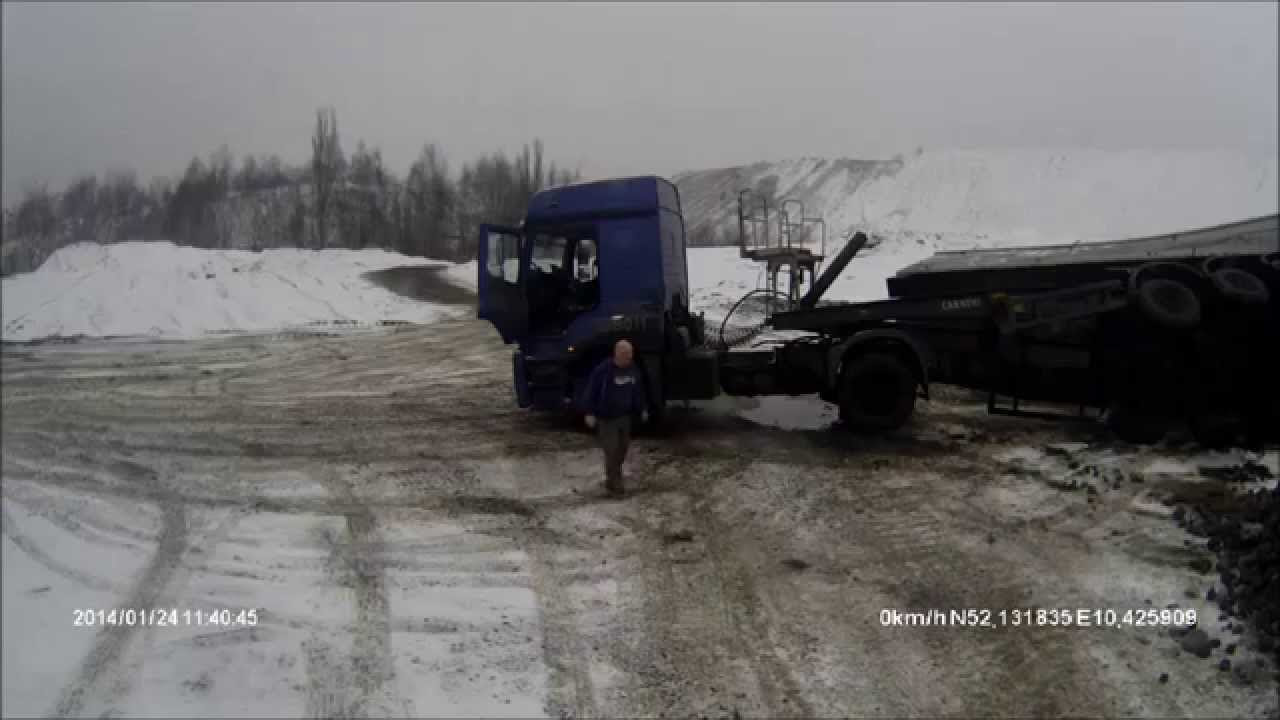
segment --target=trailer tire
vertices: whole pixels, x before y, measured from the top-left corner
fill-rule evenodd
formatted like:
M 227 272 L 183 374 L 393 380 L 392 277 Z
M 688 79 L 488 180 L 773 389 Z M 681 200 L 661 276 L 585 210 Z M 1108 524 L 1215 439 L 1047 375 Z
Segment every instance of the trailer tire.
M 863 433 L 875 433 L 891 431 L 905 424 L 913 412 L 918 381 L 910 367 L 896 355 L 879 352 L 872 352 L 857 356 L 849 361 L 842 374 L 839 395 L 840 418 L 849 429 Z
M 1191 288 L 1179 281 L 1167 278 L 1156 277 L 1147 280 L 1138 287 L 1136 293 L 1137 306 L 1146 318 L 1165 328 L 1181 330 L 1195 328 L 1201 321 L 1201 305 L 1199 299 Z
M 1167 432 L 1167 424 L 1162 418 L 1141 411 L 1138 406 L 1126 403 L 1113 406 L 1107 413 L 1106 425 L 1114 435 L 1123 441 L 1139 445 L 1152 445 L 1163 439 Z
M 1267 287 L 1260 278 L 1249 272 L 1236 268 L 1224 268 L 1213 271 L 1209 276 L 1216 290 L 1225 297 L 1238 302 L 1249 304 L 1266 304 L 1270 299 L 1270 294 Z

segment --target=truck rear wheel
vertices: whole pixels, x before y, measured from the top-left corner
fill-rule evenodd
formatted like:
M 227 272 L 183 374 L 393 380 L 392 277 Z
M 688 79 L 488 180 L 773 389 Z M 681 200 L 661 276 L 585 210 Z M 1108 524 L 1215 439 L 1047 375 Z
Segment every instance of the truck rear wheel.
M 896 429 L 905 424 L 913 412 L 916 394 L 917 380 L 911 369 L 900 359 L 893 354 L 874 352 L 852 358 L 842 373 L 839 395 L 840 419 L 852 430 L 865 433 L 884 432 Z

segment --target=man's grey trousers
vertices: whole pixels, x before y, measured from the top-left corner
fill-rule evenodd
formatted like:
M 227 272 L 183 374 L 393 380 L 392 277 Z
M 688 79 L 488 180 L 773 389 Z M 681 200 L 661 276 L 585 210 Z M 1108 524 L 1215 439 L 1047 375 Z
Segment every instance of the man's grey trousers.
M 604 453 L 606 473 L 606 488 L 612 492 L 622 492 L 623 488 L 622 466 L 626 456 L 630 442 L 631 422 L 630 415 L 616 418 L 597 418 L 597 438 Z

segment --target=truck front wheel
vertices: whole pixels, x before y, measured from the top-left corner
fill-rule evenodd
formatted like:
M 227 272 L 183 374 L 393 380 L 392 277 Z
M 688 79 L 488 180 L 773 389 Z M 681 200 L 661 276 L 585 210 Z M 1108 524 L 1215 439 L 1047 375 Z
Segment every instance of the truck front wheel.
M 918 381 L 910 368 L 900 359 L 892 354 L 874 352 L 858 356 L 849 361 L 842 374 L 839 395 L 840 419 L 851 429 L 857 432 L 870 433 L 891 431 L 905 424 L 913 412 Z

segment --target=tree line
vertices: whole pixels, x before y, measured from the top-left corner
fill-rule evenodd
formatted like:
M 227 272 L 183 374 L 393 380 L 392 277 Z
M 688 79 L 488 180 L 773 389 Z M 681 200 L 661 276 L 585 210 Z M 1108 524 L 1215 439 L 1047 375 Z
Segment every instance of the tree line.
M 275 155 L 245 156 L 238 165 L 226 145 L 204 158 L 195 157 L 177 178 L 157 178 L 144 187 L 132 171 L 82 175 L 57 193 L 40 183 L 27 186 L 15 208 L 4 210 L 0 275 L 33 270 L 57 249 L 76 242 L 107 243 L 140 240 L 168 240 L 180 245 L 208 248 L 260 250 L 273 247 L 379 249 L 459 262 L 475 256 L 476 228 L 483 220 L 515 225 L 520 220 L 531 196 L 539 190 L 577 181 L 580 175 L 546 160 L 543 143 L 537 138 L 512 157 L 500 150 L 477 158 L 452 173 L 442 148 L 432 142 L 424 145 L 403 179 L 385 167 L 381 150 L 360 140 L 349 156 L 343 149 L 335 110 L 323 107 L 316 112 L 309 163 L 291 167 Z

